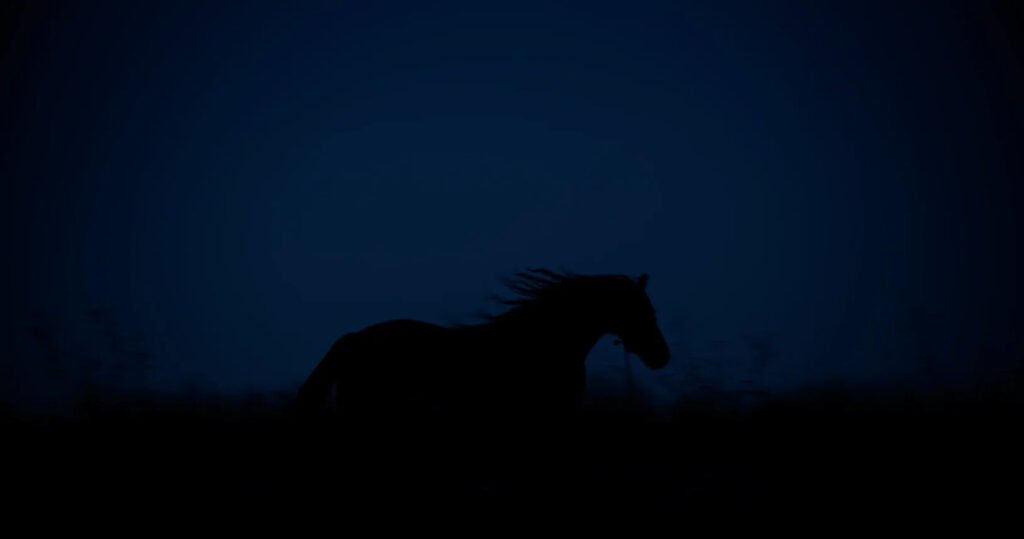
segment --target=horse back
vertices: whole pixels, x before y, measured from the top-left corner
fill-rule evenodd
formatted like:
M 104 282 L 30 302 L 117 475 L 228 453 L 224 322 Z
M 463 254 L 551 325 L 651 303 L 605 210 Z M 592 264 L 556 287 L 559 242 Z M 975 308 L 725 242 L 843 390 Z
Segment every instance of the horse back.
M 569 408 L 578 403 L 582 392 L 583 360 L 571 363 L 571 373 L 561 373 L 558 367 L 566 365 L 564 358 L 546 357 L 537 349 L 525 345 L 515 336 L 480 328 L 449 328 L 411 319 L 400 319 L 377 324 L 345 336 L 339 342 L 344 344 L 336 374 L 338 408 L 374 417 L 423 413 L 460 416 L 467 414 L 521 413 L 533 404 L 548 413 L 553 406 Z
M 372 325 L 358 332 L 348 334 L 338 341 L 338 360 L 334 375 L 338 384 L 337 395 L 340 404 L 345 400 L 350 407 L 361 402 L 396 400 L 411 394 L 419 387 L 435 383 L 439 375 L 437 357 L 452 346 L 451 329 L 426 322 L 409 319 L 398 319 Z

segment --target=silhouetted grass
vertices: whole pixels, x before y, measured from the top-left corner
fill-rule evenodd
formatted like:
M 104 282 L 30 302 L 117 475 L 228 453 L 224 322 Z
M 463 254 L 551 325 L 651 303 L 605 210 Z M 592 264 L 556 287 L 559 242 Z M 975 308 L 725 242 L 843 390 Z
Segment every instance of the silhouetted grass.
M 597 399 L 576 420 L 554 424 L 386 425 L 349 426 L 331 414 L 299 423 L 288 416 L 286 395 L 214 396 L 90 395 L 67 416 L 32 415 L 8 406 L 3 417 L 11 471 L 7 486 L 17 492 L 15 508 L 88 507 L 92 510 L 169 512 L 189 515 L 198 510 L 220 510 L 227 506 L 299 511 L 328 510 L 338 515 L 400 514 L 558 516 L 642 515 L 646 519 L 724 512 L 735 515 L 772 511 L 906 512 L 912 509 L 1014 511 L 1019 498 L 1001 492 L 1014 492 L 1021 478 L 1019 432 L 1022 407 L 1013 390 L 923 394 L 904 391 L 851 392 L 833 388 L 743 405 L 726 394 L 717 401 L 686 401 L 656 414 L 611 396 Z

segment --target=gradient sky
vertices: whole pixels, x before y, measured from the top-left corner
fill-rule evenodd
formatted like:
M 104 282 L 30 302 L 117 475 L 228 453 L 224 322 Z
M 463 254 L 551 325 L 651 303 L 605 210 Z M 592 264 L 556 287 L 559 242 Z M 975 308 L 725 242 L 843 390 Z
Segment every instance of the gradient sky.
M 24 391 L 41 351 L 28 326 L 46 324 L 66 354 L 101 355 L 104 345 L 88 309 L 109 313 L 119 335 L 152 354 L 151 382 L 169 386 L 195 380 L 222 390 L 295 387 L 339 335 L 381 320 L 410 317 L 441 323 L 471 320 L 509 273 L 536 265 L 582 272 L 651 274 L 649 293 L 676 355 L 668 374 L 646 378 L 653 391 L 671 394 L 686 365 L 703 365 L 724 383 L 743 375 L 749 353 L 743 335 L 771 337 L 778 354 L 764 381 L 780 388 L 831 379 L 882 381 L 913 378 L 920 364 L 907 320 L 919 319 L 943 376 L 958 378 L 1022 355 L 1020 295 L 1017 261 L 1024 111 L 1018 10 L 975 2 L 795 2 L 517 3 L 251 2 L 28 2 L 3 17 L 0 155 L 5 361 Z M 594 376 L 614 385 L 622 367 L 618 350 L 603 340 L 593 354 Z

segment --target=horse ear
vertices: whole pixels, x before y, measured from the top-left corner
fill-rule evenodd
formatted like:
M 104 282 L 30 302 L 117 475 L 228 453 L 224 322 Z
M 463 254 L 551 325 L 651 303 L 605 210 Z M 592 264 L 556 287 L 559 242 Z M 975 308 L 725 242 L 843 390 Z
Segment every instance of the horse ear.
M 641 289 L 645 289 L 648 281 L 648 274 L 641 274 L 637 280 L 637 282 L 641 288 Z

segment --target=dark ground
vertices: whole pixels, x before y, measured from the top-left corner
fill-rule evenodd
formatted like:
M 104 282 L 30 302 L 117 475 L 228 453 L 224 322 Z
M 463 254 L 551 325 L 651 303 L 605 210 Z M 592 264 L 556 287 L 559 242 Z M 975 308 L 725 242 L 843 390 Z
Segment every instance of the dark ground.
M 557 425 L 478 425 L 470 427 L 377 427 L 356 432 L 329 416 L 301 425 L 289 419 L 282 396 L 176 398 L 132 395 L 82 398 L 71 415 L 46 415 L 7 407 L 4 423 L 10 515 L 82 515 L 119 520 L 126 515 L 149 514 L 184 520 L 201 513 L 238 514 L 250 519 L 272 514 L 403 520 L 418 517 L 458 522 L 474 516 L 520 521 L 549 516 L 594 523 L 622 519 L 669 521 L 720 514 L 724 524 L 758 514 L 793 520 L 828 514 L 863 522 L 884 515 L 979 519 L 1016 519 L 1021 513 L 1021 399 L 1015 374 L 961 392 L 877 392 L 870 394 L 824 389 L 741 407 L 734 398 L 685 402 L 656 417 L 614 398 L 596 399 L 577 422 Z

